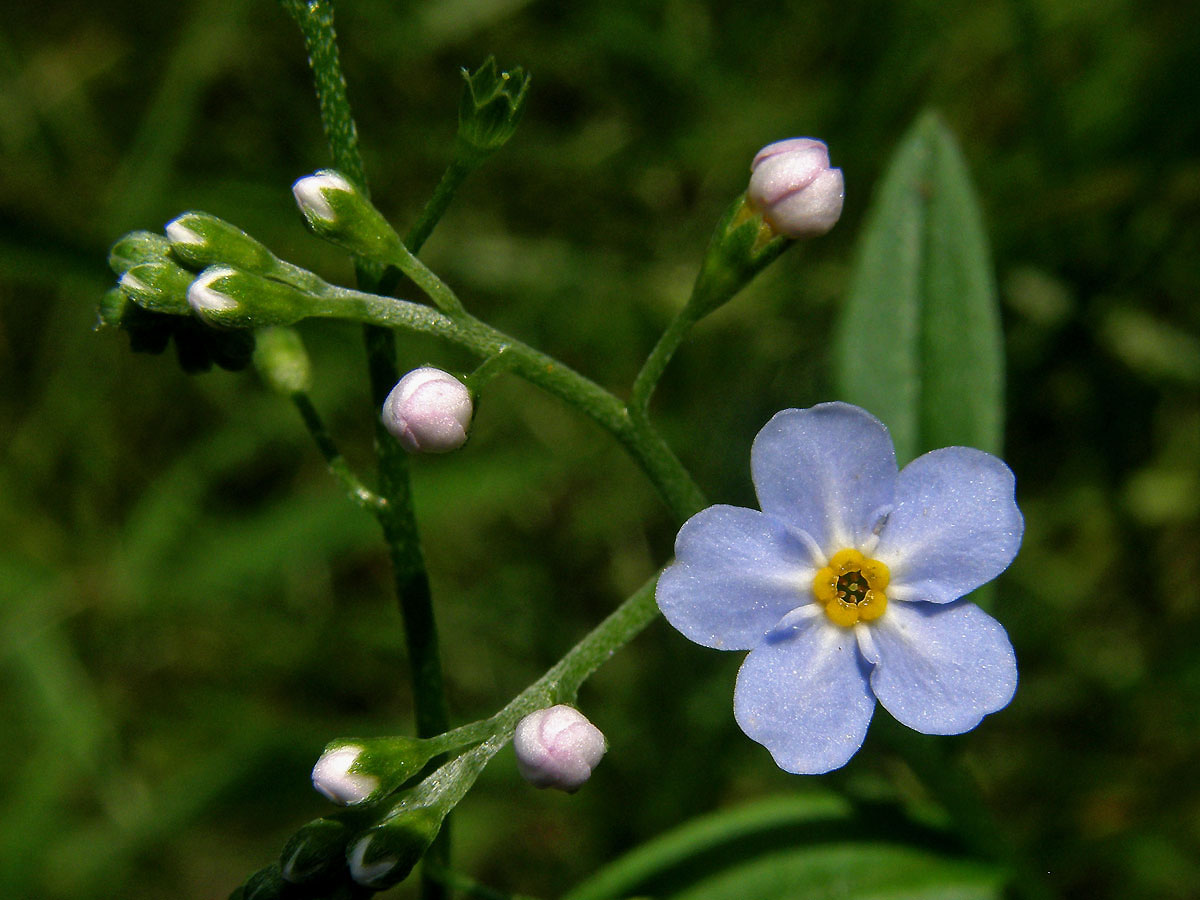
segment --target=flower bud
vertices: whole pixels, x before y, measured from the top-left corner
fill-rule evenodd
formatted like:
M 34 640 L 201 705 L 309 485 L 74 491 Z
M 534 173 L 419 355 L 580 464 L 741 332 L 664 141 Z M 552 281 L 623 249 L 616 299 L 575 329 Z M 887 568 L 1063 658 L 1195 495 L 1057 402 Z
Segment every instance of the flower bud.
M 287 396 L 309 390 L 311 383 L 311 368 L 309 358 L 299 333 L 287 326 L 270 326 L 257 332 L 253 361 L 262 378 L 272 390 Z
M 524 778 L 538 788 L 554 787 L 572 794 L 582 786 L 607 750 L 603 733 L 577 710 L 567 705 L 557 705 L 526 715 L 517 726 L 513 740 L 518 769 Z
M 285 846 L 280 858 L 282 879 L 292 884 L 309 884 L 324 880 L 343 869 L 345 858 L 345 849 L 349 833 L 347 824 L 336 819 L 322 818 L 310 822 L 295 833 Z
M 112 288 L 104 294 L 98 306 L 97 329 L 104 327 L 121 327 L 129 315 L 132 308 L 136 308 L 130 297 L 118 288 Z
M 193 312 L 207 324 L 222 327 L 241 328 L 291 324 L 305 317 L 312 307 L 312 298 L 301 290 L 278 281 L 224 266 L 210 266 L 191 282 L 187 290 L 187 301 Z
M 281 900 L 285 897 L 288 887 L 281 874 L 278 864 L 260 870 L 252 875 L 241 888 L 243 900 Z
M 170 244 L 164 236 L 146 231 L 136 231 L 125 235 L 114 244 L 109 253 L 109 265 L 113 272 L 119 276 L 138 264 L 151 262 L 164 261 L 169 258 Z
M 403 252 L 403 245 L 399 237 L 381 213 L 372 205 L 363 192 L 340 173 L 333 170 L 322 170 L 295 181 L 292 190 L 297 203 L 310 229 L 317 235 L 361 256 L 383 263 L 389 263 Z
M 275 257 L 266 247 L 237 227 L 217 217 L 203 212 L 192 211 L 183 213 L 165 226 L 166 236 L 170 243 L 171 253 L 183 264 L 198 271 L 210 265 L 222 264 L 253 273 L 268 274 L 275 269 L 277 262 Z
M 844 196 L 844 184 L 841 169 L 831 168 L 827 147 L 823 142 L 807 138 L 796 138 L 773 143 L 760 150 L 753 160 L 747 198 L 776 233 L 791 238 L 807 238 L 825 234 L 834 226 L 841 214 Z
M 351 877 L 357 884 L 376 890 L 383 890 L 402 881 L 412 870 L 436 838 L 447 811 L 437 806 L 424 806 L 407 809 L 382 824 L 369 829 L 347 848 L 346 858 Z
M 460 71 L 466 83 L 460 101 L 458 136 L 459 145 L 479 158 L 495 152 L 513 136 L 523 112 L 531 76 L 518 67 L 508 72 L 498 70 L 493 56 L 488 58 L 473 74 L 464 68 Z
M 457 449 L 465 443 L 473 412 L 473 402 L 469 389 L 452 375 L 434 367 L 422 367 L 407 373 L 390 392 L 383 405 L 382 420 L 385 427 L 409 452 L 444 453 Z
M 136 264 L 123 273 L 118 283 L 119 288 L 131 298 L 138 306 L 147 311 L 175 315 L 186 315 L 189 311 L 187 296 L 193 275 L 171 260 L 165 258 Z
M 315 788 L 333 802 L 347 806 L 374 802 L 393 792 L 422 769 L 439 750 L 432 741 L 398 736 L 361 739 L 339 739 L 328 744 L 313 770 L 313 783 Z
M 333 743 L 328 746 L 315 765 L 312 774 L 312 781 L 315 789 L 333 802 L 345 806 L 361 804 L 380 788 L 379 780 L 376 776 L 358 771 L 356 765 L 363 752 L 362 747 L 352 743 Z

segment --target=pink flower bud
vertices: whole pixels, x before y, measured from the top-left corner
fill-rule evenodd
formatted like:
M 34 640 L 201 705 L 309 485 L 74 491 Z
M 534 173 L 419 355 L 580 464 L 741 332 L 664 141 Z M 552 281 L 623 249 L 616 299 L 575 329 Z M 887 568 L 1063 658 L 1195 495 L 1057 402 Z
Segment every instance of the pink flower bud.
M 462 382 L 442 370 L 430 366 L 410 371 L 393 388 L 383 405 L 382 420 L 386 428 L 409 452 L 444 453 L 457 449 L 465 442 L 473 413 L 473 403 L 470 392 Z
M 766 222 L 779 234 L 792 238 L 814 237 L 827 233 L 836 223 L 842 211 L 844 196 L 844 183 L 841 169 L 831 168 L 827 147 L 822 141 L 806 138 L 796 138 L 772 143 L 758 152 L 752 163 L 747 199 L 763 216 Z
M 558 705 L 529 714 L 518 723 L 513 740 L 518 769 L 524 778 L 538 788 L 554 787 L 573 794 L 585 782 L 606 751 L 606 741 L 601 731 L 576 709 L 565 705 Z

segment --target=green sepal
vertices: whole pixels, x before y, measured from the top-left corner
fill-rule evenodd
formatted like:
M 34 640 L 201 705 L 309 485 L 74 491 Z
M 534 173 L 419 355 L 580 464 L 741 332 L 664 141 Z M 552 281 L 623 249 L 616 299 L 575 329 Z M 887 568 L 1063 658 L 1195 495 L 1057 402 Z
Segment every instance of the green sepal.
M 259 330 L 256 335 L 256 344 L 253 359 L 256 368 L 266 384 L 275 392 L 288 396 L 300 392 L 307 392 L 311 385 L 311 364 L 303 342 L 298 332 L 287 326 L 271 326 Z
M 240 371 L 250 364 L 255 344 L 253 333 L 248 331 L 216 331 L 191 318 L 181 319 L 176 317 L 172 331 L 178 360 L 185 372 L 192 374 L 209 371 L 214 363 L 219 367 L 231 371 Z
M 108 262 L 114 274 L 121 276 L 132 267 L 144 263 L 168 260 L 170 253 L 170 243 L 163 235 L 145 231 L 135 231 L 125 235 L 114 244 L 110 251 Z
M 443 749 L 434 741 L 398 736 L 361 739 L 345 738 L 331 741 L 324 750 L 325 754 L 350 746 L 359 752 L 348 771 L 352 774 L 369 776 L 377 780 L 379 786 L 356 805 L 369 805 L 378 802 L 394 792 L 419 773 L 429 761 Z
M 359 256 L 388 265 L 399 255 L 404 253 L 402 240 L 390 224 L 360 189 L 342 174 L 332 169 L 325 169 L 299 180 L 293 188 L 300 210 L 313 233 Z M 322 209 L 316 204 L 306 201 L 305 194 L 311 195 L 312 190 L 318 192 L 328 209 Z
M 290 890 L 291 886 L 283 879 L 279 865 L 273 864 L 251 875 L 242 887 L 242 900 L 283 900 L 295 894 Z
M 432 844 L 449 809 L 435 802 L 428 805 L 408 807 L 402 804 L 398 813 L 383 823 L 365 831 L 348 846 L 347 855 L 352 877 L 360 884 L 375 890 L 383 890 L 404 881 Z
M 280 859 L 282 877 L 291 884 L 312 885 L 332 880 L 340 874 L 344 877 L 346 869 L 345 853 L 347 841 L 352 833 L 350 827 L 343 821 L 333 818 L 320 818 L 309 823 L 296 832 L 284 847 Z
M 160 354 L 165 350 L 178 324 L 189 321 L 176 316 L 149 312 L 130 301 L 122 315 L 121 327 L 129 335 L 130 349 L 136 353 Z
M 225 328 L 254 328 L 275 325 L 287 325 L 303 319 L 313 311 L 314 297 L 290 285 L 252 273 L 221 266 L 213 266 L 205 270 L 192 283 L 188 295 L 191 308 L 201 320 L 210 325 Z
M 460 70 L 465 83 L 459 106 L 459 123 L 457 137 L 460 147 L 478 156 L 486 156 L 501 148 L 513 136 L 524 111 L 531 76 L 520 67 L 507 71 L 498 71 L 494 57 L 489 56 L 473 74 L 465 68 Z
M 97 328 L 106 327 L 121 327 L 131 308 L 136 308 L 136 306 L 125 292 L 114 287 L 104 294 L 98 306 L 97 315 Z
M 776 234 L 742 194 L 726 211 L 718 223 L 709 242 L 686 312 L 693 323 L 728 301 L 793 243 L 790 239 Z
M 175 315 L 190 315 L 191 311 L 188 304 L 187 291 L 195 275 L 169 259 L 162 259 L 134 265 L 121 276 L 119 287 L 139 306 L 147 311 Z
M 200 323 L 192 315 L 182 316 L 149 311 L 135 304 L 122 290 L 114 288 L 105 295 L 100 304 L 98 327 L 118 327 L 128 335 L 131 352 L 157 355 L 163 353 L 173 336 L 181 368 L 190 374 L 211 370 L 212 364 L 231 371 L 241 370 L 249 364 L 255 347 L 254 333 L 246 331 L 217 331 Z
M 255 334 L 249 331 L 217 332 L 204 328 L 194 320 L 189 320 L 188 324 L 189 328 L 194 328 L 204 336 L 204 344 L 211 359 L 218 367 L 230 371 L 239 371 L 246 368 L 251 362 L 255 346 Z M 176 339 L 178 346 L 179 334 L 177 330 Z
M 278 267 L 278 259 L 265 246 L 236 226 L 217 217 L 201 211 L 188 211 L 178 216 L 166 226 L 170 252 L 182 264 L 196 271 L 215 264 L 223 264 L 242 270 L 264 275 L 272 274 Z

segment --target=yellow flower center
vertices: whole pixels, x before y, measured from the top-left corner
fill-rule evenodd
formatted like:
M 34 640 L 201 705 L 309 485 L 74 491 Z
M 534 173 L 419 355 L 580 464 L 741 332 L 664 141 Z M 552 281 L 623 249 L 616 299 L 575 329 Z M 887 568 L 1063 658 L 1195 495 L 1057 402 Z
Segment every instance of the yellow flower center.
M 833 622 L 844 627 L 849 627 L 860 621 L 871 621 L 880 617 L 886 611 L 887 599 L 884 592 L 889 582 L 889 570 L 884 564 L 853 549 L 843 549 L 834 554 L 828 565 L 817 571 L 813 583 L 813 592 L 817 600 L 824 605 L 826 613 Z

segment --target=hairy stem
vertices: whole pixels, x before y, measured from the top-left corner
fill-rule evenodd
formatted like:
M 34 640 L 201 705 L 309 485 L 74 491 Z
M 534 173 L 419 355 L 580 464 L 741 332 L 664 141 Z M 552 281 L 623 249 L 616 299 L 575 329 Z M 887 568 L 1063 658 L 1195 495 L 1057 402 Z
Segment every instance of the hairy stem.
M 682 464 L 658 434 L 644 421 L 635 421 L 616 397 L 571 368 L 465 313 L 452 318 L 423 305 L 390 297 L 327 286 L 317 297 L 309 315 L 339 318 L 433 335 L 468 349 L 484 359 L 503 353 L 510 370 L 579 409 L 611 433 L 644 470 L 678 521 L 682 522 L 705 506 L 704 496 Z
M 419 736 L 432 736 L 447 730 L 448 721 L 437 634 L 429 582 L 413 508 L 408 462 L 404 453 L 377 420 L 376 441 L 381 493 L 386 502 L 377 513 L 389 551 L 411 667 L 415 714 Z M 303 35 L 316 88 L 322 123 L 336 167 L 367 193 L 367 183 L 338 52 L 331 0 L 281 0 L 284 9 L 295 19 Z M 367 322 L 364 333 L 373 406 L 378 410 L 397 379 L 394 339 L 390 331 Z M 379 264 L 357 259 L 356 270 L 360 287 L 369 290 L 376 288 L 384 271 Z M 449 830 L 446 826 L 428 854 L 441 868 L 450 865 Z M 450 895 L 444 885 L 422 873 L 421 895 L 426 900 L 443 900 Z

